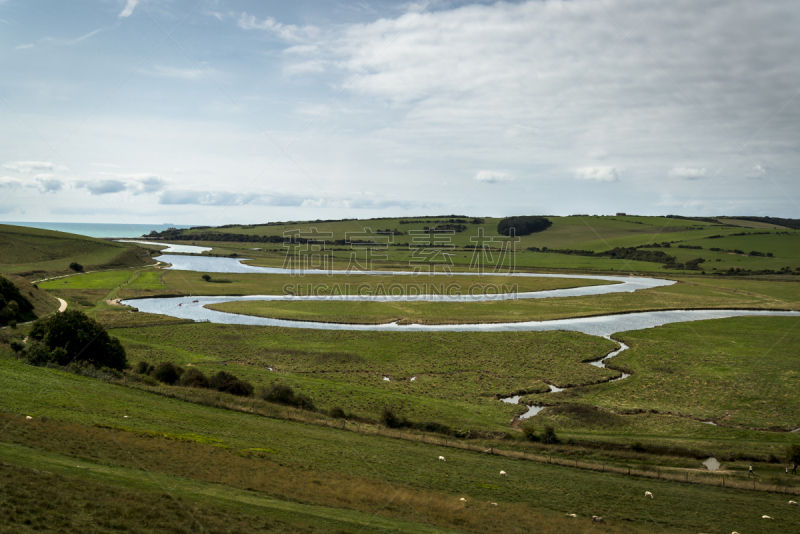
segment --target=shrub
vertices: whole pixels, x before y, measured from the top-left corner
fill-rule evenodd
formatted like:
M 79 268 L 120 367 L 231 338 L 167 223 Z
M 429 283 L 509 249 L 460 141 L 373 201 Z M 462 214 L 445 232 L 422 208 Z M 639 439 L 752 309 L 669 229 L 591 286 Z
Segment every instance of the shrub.
M 148 374 L 153 371 L 153 366 L 144 361 L 140 361 L 132 370 L 137 374 Z
M 645 450 L 644 446 L 639 442 L 632 442 L 630 446 L 633 451 L 638 452 L 644 452 Z
M 209 282 L 211 280 L 211 276 L 207 274 L 205 274 L 201 277 L 204 281 Z
M 342 408 L 340 407 L 334 407 L 329 411 L 329 415 L 334 418 L 339 418 L 341 419 L 346 418 L 346 414 Z
M 400 419 L 394 412 L 390 407 L 384 407 L 381 416 L 381 421 L 386 427 L 391 428 L 399 428 L 403 426 Z
M 17 327 L 17 321 L 13 319 L 12 318 L 9 322 L 8 320 L 8 326 L 12 329 L 16 329 Z
M 292 406 L 312 411 L 316 409 L 313 402 L 308 396 L 300 394 L 295 394 L 294 390 L 288 385 L 280 383 L 275 383 L 268 389 L 261 389 L 258 394 L 259 398 L 269 402 Z M 344 417 L 344 411 L 340 417 Z
M 535 428 L 532 424 L 527 426 L 523 426 L 522 429 L 525 439 L 532 442 L 539 442 L 540 440 L 539 436 L 535 433 Z
M 205 388 L 209 388 L 209 379 L 200 371 L 194 368 L 190 368 L 182 375 L 179 381 L 179 385 L 186 387 Z
M 209 379 L 209 387 L 216 390 L 240 396 L 252 396 L 254 387 L 248 382 L 239 379 L 235 376 L 224 371 L 219 371 Z
M 544 429 L 541 440 L 547 444 L 556 444 L 560 442 L 556 434 L 555 429 L 551 426 L 546 426 Z
M 83 266 L 80 264 L 76 262 L 72 262 L 69 266 L 70 269 L 76 272 L 80 272 L 83 271 Z
M 25 348 L 25 344 L 18 340 L 12 340 L 10 344 L 11 349 L 18 353 L 22 352 Z
M 151 376 L 155 379 L 166 384 L 171 385 L 175 384 L 180 378 L 184 371 L 181 367 L 175 365 L 169 362 L 160 362 L 153 370 Z
M 68 310 L 64 312 L 58 312 L 45 319 L 40 319 L 35 322 L 29 334 L 31 339 L 43 343 L 49 352 L 53 352 L 57 348 L 64 348 L 63 352 L 59 351 L 56 359 L 48 360 L 63 366 L 67 365 L 73 361 L 80 361 L 89 363 L 99 368 L 104 367 L 121 370 L 127 367 L 127 362 L 125 350 L 117 338 L 111 337 L 99 323 L 78 310 Z

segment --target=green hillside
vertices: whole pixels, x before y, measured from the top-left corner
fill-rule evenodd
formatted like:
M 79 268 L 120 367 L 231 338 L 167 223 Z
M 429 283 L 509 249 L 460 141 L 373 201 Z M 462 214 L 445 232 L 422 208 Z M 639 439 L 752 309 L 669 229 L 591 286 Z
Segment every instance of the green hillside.
M 68 272 L 70 263 L 76 262 L 84 266 L 87 271 L 91 268 L 117 268 L 152 263 L 147 253 L 132 245 L 61 232 L 10 225 L 0 225 L 0 272 L 21 273 L 36 271 L 47 273 Z

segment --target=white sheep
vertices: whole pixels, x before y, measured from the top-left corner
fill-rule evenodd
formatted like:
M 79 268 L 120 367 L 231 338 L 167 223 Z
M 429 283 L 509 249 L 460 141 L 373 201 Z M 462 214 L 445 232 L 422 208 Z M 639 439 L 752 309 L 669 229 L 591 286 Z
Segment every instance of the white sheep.
M 440 456 L 438 457 L 439 461 L 444 461 L 442 462 L 446 461 L 444 456 Z
M 649 491 L 646 491 L 645 493 L 645 497 L 648 497 L 652 499 L 653 498 L 653 494 Z
M 577 515 L 573 513 L 569 513 L 571 514 L 566 514 L 566 516 L 574 518 L 577 518 Z
M 30 416 L 26 416 L 26 420 L 31 420 L 34 419 Z
M 602 516 L 592 516 L 592 522 L 595 523 L 606 523 Z
M 773 518 L 767 515 L 762 515 L 762 519 L 768 519 L 772 520 Z
M 127 418 L 126 419 L 130 417 L 126 415 L 124 415 L 123 418 Z
M 500 473 L 501 476 L 506 477 L 508 476 L 506 472 L 503 470 L 501 470 Z
M 489 504 L 492 506 L 497 506 L 499 505 L 495 502 L 490 502 Z
M 463 498 L 458 499 L 462 502 L 466 502 L 466 499 L 462 497 Z
M 790 500 L 789 503 L 790 506 L 798 506 L 798 503 L 796 501 Z

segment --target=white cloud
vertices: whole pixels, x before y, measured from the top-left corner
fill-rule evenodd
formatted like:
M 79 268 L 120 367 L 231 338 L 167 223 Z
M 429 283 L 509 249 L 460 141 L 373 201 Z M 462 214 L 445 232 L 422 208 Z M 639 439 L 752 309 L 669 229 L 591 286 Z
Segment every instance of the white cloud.
M 155 65 L 152 69 L 137 69 L 139 73 L 152 76 L 190 80 L 194 80 L 207 77 L 205 73 L 201 68 L 179 68 L 159 65 Z
M 45 161 L 41 162 L 37 161 L 17 161 L 15 162 L 7 163 L 3 165 L 3 168 L 21 173 L 25 173 L 37 170 L 43 171 L 44 170 L 53 170 L 57 168 L 55 164 Z
M 28 43 L 30 44 L 23 44 L 15 46 L 14 49 L 17 50 L 27 49 L 31 48 L 35 46 L 33 43 Z
M 123 9 L 118 16 L 120 18 L 126 18 L 130 16 L 139 2 L 139 0 L 127 0 L 126 4 Z
M 57 193 L 63 189 L 63 184 L 61 180 L 57 179 L 51 174 L 38 174 L 34 176 L 35 183 L 40 193 L 44 194 L 53 193 Z
M 78 187 L 83 187 L 89 190 L 90 193 L 94 195 L 100 195 L 111 194 L 121 192 L 127 190 L 127 185 L 122 180 L 105 179 L 107 180 L 100 180 L 84 181 L 77 183 Z
M 759 164 L 755 164 L 750 171 L 746 176 L 749 178 L 761 178 L 767 175 L 767 171 Z
M 495 183 L 507 181 L 513 181 L 514 177 L 505 172 L 489 171 L 480 171 L 474 176 L 474 180 L 489 183 Z
M 247 15 L 244 11 L 238 21 L 238 26 L 243 29 L 248 30 L 258 29 L 267 31 L 286 41 L 299 41 L 317 35 L 319 31 L 317 27 L 313 26 L 306 26 L 286 25 L 276 21 L 273 17 L 268 17 L 260 22 L 252 15 Z
M 8 177 L 9 176 L 0 177 L 0 187 L 7 188 L 16 188 L 22 185 L 22 181 L 16 178 Z
M 707 172 L 705 168 L 700 169 L 696 168 L 680 167 L 674 167 L 668 172 L 669 176 L 674 177 L 681 178 L 689 180 L 696 180 L 706 175 Z
M 609 166 L 596 166 L 592 167 L 584 167 L 576 169 L 575 176 L 579 179 L 596 181 L 601 182 L 615 182 L 619 180 L 619 173 L 616 168 Z

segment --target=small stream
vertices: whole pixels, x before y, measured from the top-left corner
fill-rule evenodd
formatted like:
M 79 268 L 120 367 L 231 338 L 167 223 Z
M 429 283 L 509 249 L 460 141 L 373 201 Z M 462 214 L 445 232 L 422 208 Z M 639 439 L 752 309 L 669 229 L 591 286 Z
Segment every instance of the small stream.
M 629 348 L 626 344 L 612 339 L 608 334 L 603 337 L 619 344 L 620 348 L 611 352 L 600 360 L 593 361 L 588 363 L 596 367 L 602 368 L 606 368 L 606 361 L 616 356 Z M 544 410 L 547 406 L 535 405 L 528 405 L 528 411 L 520 415 L 519 419 L 524 420 L 532 417 Z M 518 404 L 522 397 L 520 394 L 515 396 L 499 399 L 503 402 L 510 404 Z M 555 393 L 563 391 L 569 388 L 559 388 L 552 384 L 548 384 L 550 389 L 549 393 Z M 607 382 L 614 382 L 628 378 L 630 374 L 622 372 L 621 376 L 610 380 Z

